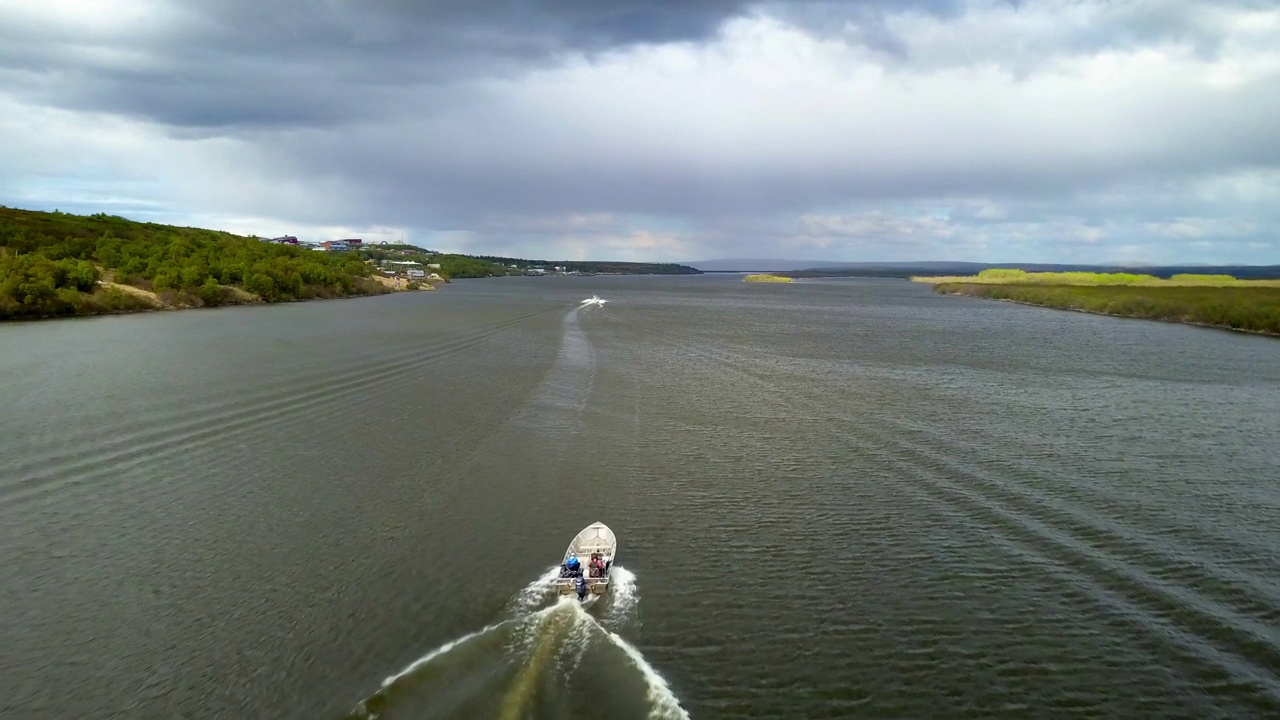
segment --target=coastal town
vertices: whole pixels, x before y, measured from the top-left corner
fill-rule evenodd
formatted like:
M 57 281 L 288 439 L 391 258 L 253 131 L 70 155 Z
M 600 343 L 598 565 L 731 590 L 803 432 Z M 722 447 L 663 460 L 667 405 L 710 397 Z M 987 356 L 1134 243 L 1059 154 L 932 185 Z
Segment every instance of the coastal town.
M 258 238 L 261 242 L 292 245 L 318 251 L 333 252 L 341 252 L 364 248 L 365 244 L 362 238 L 350 238 L 320 242 L 310 242 L 300 241 L 296 236 L 286 235 L 272 238 Z M 387 241 L 380 241 L 376 243 L 370 243 L 369 245 L 377 244 L 388 245 Z
M 320 252 L 335 253 L 357 252 L 367 250 L 376 252 L 359 253 L 364 260 L 376 268 L 375 279 L 387 287 L 398 290 L 433 289 L 436 284 L 450 281 L 442 271 L 442 263 L 429 261 L 433 257 L 441 254 L 410 246 L 391 243 L 387 241 L 366 242 L 363 238 L 347 238 L 318 242 L 305 242 L 290 234 L 272 238 L 257 238 L 260 242 L 288 245 Z M 526 261 L 497 263 L 488 274 L 523 275 L 537 277 L 556 275 L 573 276 L 598 274 L 564 265 L 551 265 Z
M 384 284 L 395 289 L 415 289 L 420 285 L 425 288 L 430 288 L 432 283 L 448 281 L 440 274 L 441 263 L 425 263 L 414 260 L 392 260 L 377 258 L 366 261 L 375 266 L 381 277 L 377 278 Z M 366 244 L 362 238 L 349 238 L 319 242 L 300 242 L 296 236 L 287 235 L 273 238 L 258 238 L 263 242 L 291 245 L 322 252 L 348 252 L 374 246 L 386 246 L 390 244 L 386 241 Z M 387 249 L 386 252 L 401 255 L 413 255 L 413 251 L 398 249 Z
M 458 257 L 409 245 L 385 241 L 366 241 L 362 238 L 346 238 L 317 242 L 300 241 L 295 235 L 285 235 L 271 238 L 256 238 L 261 242 L 287 245 L 316 251 L 335 253 L 369 251 L 360 255 L 378 267 L 384 276 L 422 282 L 445 281 L 450 277 L 471 276 L 522 275 L 534 277 L 557 276 L 583 276 L 637 274 L 699 274 L 698 269 L 672 263 L 596 262 L 588 261 L 575 262 L 563 261 L 558 263 L 541 260 L 492 257 L 470 258 L 482 262 L 486 266 L 461 275 L 447 267 L 441 272 L 442 264 L 430 261 L 432 257 Z M 393 255 L 402 260 L 390 260 Z

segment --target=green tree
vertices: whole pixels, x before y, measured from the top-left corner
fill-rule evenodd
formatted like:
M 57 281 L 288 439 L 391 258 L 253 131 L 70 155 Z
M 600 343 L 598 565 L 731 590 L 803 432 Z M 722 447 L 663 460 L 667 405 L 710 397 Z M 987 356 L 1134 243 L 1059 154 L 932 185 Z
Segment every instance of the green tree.
M 67 280 L 70 286 L 82 292 L 88 292 L 92 290 L 99 280 L 100 275 L 96 267 L 89 261 L 82 260 L 75 263 L 73 267 L 67 271 Z
M 214 306 L 222 304 L 222 288 L 212 277 L 208 277 L 195 293 L 205 306 Z
M 244 286 L 247 291 L 258 295 L 265 300 L 271 300 L 276 299 L 276 290 L 275 283 L 269 275 L 263 272 L 257 272 L 248 278 Z

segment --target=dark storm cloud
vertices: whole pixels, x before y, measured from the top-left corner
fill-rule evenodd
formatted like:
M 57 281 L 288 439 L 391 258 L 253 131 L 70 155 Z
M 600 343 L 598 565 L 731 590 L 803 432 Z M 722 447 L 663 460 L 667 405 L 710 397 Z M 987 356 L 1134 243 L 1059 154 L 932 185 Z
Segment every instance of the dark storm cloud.
M 443 85 L 482 76 L 517 74 L 567 52 L 596 52 L 632 44 L 698 40 L 712 34 L 724 19 L 742 11 L 744 3 L 730 0 L 623 2 L 514 0 L 510 2 L 412 2 L 396 0 L 365 2 L 300 2 L 296 0 L 201 0 L 164 4 L 168 17 L 165 25 L 115 28 L 112 32 L 78 35 L 64 31 L 42 35 L 38 26 L 0 28 L 0 65 L 9 71 L 9 85 L 63 107 L 101 109 L 179 126 L 276 125 L 326 126 L 347 119 L 375 116 L 403 101 L 404 92 L 430 93 Z M 84 53 L 87 45 L 120 53 Z
M 758 5 L 744 0 L 669 0 L 623 1 L 577 0 L 437 1 L 375 0 L 364 2 L 277 0 L 176 0 L 142 7 L 159 9 L 160 20 L 126 21 L 106 31 L 77 31 L 31 23 L 0 24 L 0 80 L 21 94 L 60 107 L 109 111 L 178 127 L 291 126 L 322 127 L 394 112 L 397 106 L 447 102 L 453 85 L 480 77 L 514 77 L 574 53 L 592 54 L 642 44 L 701 41 L 713 37 L 726 20 L 763 8 L 808 27 L 904 57 L 909 51 L 883 20 L 887 12 L 913 11 L 945 19 L 965 11 L 960 0 L 861 1 L 795 0 Z M 1208 52 L 1219 39 L 1197 22 L 1195 8 L 1156 3 L 1157 10 L 1138 5 L 1114 12 L 1116 23 L 1074 30 L 1063 42 L 1089 48 L 1138 43 L 1170 37 L 1191 37 Z M 1019 4 L 999 2 L 994 6 L 1016 8 Z
M 177 0 L 147 6 L 162 10 L 162 19 L 125 22 L 106 31 L 75 30 L 32 23 L 0 25 L 0 80 L 43 103 L 78 109 L 104 110 L 178 126 L 211 127 L 267 125 L 323 126 L 378 115 L 404 102 L 405 92 L 433 98 L 452 84 L 484 77 L 518 75 L 573 53 L 594 54 L 644 44 L 702 41 L 713 36 L 726 20 L 748 13 L 753 6 L 745 0 L 508 0 L 504 2 L 459 0 L 370 0 L 365 2 L 278 0 Z M 906 6 L 947 10 L 953 3 L 917 0 Z M 814 18 L 827 3 L 794 0 L 786 6 L 816 6 L 805 17 Z M 875 15 L 877 2 L 853 2 L 868 14 Z
M 0 193 L 57 193 L 55 178 L 84 173 L 84 203 L 108 194 L 118 173 L 141 179 L 165 176 L 127 200 L 137 206 L 170 191 L 171 202 L 248 225 L 262 217 L 317 227 L 388 227 L 453 232 L 493 246 L 519 241 L 526 248 L 561 236 L 635 243 L 635 253 L 670 251 L 690 237 L 714 245 L 795 241 L 823 248 L 830 238 L 949 242 L 962 233 L 1021 233 L 1093 243 L 1108 219 L 1124 218 L 1126 232 L 1191 233 L 1226 227 L 1232 215 L 1265 226 L 1280 164 L 1280 71 L 1273 56 L 1280 21 L 1271 2 L 1154 0 L 701 1 L 515 0 L 504 2 L 165 0 L 0 0 Z M 1242 176 L 1253 194 L 1201 197 L 1202 177 Z M 588 228 L 582 216 L 610 218 Z M 1169 187 L 1169 197 L 1140 190 Z
M 951 20 L 982 8 L 1024 13 L 1037 3 L 951 0 L 854 0 L 790 0 L 756 3 L 745 0 L 508 0 L 504 1 L 324 0 L 175 0 L 144 4 L 140 14 L 103 31 L 75 30 L 32 22 L 0 24 L 0 82 L 39 103 L 75 109 L 103 110 L 180 127 L 289 126 L 323 127 L 383 115 L 407 104 L 426 106 L 448 102 L 451 88 L 480 77 L 515 77 L 577 53 L 590 55 L 640 45 L 712 39 L 727 20 L 764 10 L 809 29 L 881 51 L 903 62 L 921 61 L 885 19 L 887 15 Z M 1006 62 L 1015 67 L 1037 63 L 1057 52 L 1078 52 L 1167 41 L 1189 41 L 1205 54 L 1217 52 L 1223 37 L 1220 30 L 1203 21 L 1203 6 L 1169 0 L 1107 4 L 1096 19 L 1064 24 L 1047 47 L 1039 37 L 1026 57 L 998 45 L 968 54 L 975 61 Z M 1263 0 L 1224 0 L 1227 5 L 1265 8 Z M 965 61 L 948 55 L 943 63 Z

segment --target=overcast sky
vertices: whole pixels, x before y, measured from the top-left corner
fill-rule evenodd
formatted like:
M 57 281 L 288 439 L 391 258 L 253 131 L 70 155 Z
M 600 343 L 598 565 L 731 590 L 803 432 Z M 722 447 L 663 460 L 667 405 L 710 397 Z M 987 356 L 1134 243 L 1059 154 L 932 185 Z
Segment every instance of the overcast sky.
M 552 259 L 696 260 L 731 257 L 867 260 L 1280 263 L 1280 4 L 1270 0 L 883 0 L 747 2 L 725 0 L 0 0 L 0 205 L 118 214 L 137 219 L 317 240 L 347 236 L 406 241 L 443 250 Z

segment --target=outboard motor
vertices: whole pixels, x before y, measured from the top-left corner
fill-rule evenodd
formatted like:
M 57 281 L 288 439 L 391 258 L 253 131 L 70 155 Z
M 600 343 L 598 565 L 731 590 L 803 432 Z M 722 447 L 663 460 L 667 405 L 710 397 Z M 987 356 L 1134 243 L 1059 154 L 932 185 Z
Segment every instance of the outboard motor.
M 587 590 L 587 586 L 584 579 L 580 576 L 576 580 L 575 586 L 580 601 L 584 600 Z

